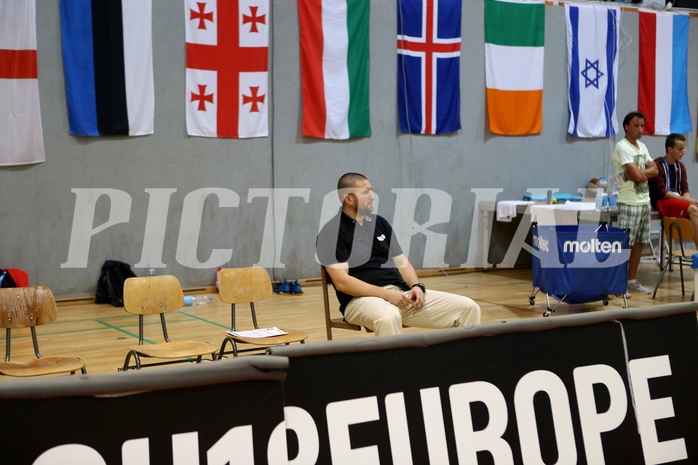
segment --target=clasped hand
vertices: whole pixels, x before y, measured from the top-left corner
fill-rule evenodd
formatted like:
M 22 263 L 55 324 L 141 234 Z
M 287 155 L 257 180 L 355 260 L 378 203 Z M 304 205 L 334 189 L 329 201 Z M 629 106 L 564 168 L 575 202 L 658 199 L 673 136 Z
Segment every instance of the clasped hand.
M 400 309 L 404 309 L 411 306 L 413 311 L 417 311 L 423 306 L 424 300 L 424 294 L 418 286 L 406 292 L 396 290 L 390 290 L 388 297 L 386 300 Z

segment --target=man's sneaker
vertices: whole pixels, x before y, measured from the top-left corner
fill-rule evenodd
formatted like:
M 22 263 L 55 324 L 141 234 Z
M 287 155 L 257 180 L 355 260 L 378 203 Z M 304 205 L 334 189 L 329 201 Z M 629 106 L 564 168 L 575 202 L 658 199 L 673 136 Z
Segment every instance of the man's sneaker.
M 290 293 L 291 291 L 291 286 L 287 279 L 283 279 L 283 281 L 276 283 L 275 282 L 272 286 L 273 292 L 280 293 L 278 294 Z
M 651 290 L 643 286 L 642 284 L 637 281 L 633 282 L 635 283 L 628 283 L 627 288 L 628 291 L 632 292 L 648 294 L 652 292 Z
M 291 294 L 299 294 L 303 293 L 303 291 L 300 283 L 298 279 L 294 279 L 290 284 L 290 290 Z

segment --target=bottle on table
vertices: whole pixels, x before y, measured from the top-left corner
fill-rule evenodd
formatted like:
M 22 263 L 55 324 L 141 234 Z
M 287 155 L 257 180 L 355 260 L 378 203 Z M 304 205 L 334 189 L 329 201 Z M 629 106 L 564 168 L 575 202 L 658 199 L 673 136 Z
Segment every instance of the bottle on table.
M 184 306 L 190 306 L 205 305 L 212 301 L 213 301 L 213 297 L 205 295 L 189 295 L 184 297 Z

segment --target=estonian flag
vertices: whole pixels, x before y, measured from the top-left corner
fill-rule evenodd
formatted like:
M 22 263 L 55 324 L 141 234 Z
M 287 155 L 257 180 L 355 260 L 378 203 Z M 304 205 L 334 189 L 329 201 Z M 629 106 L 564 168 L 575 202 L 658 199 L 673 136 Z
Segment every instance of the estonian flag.
M 152 0 L 60 0 L 60 9 L 62 44 L 67 102 L 70 134 L 88 136 L 112 135 L 144 135 L 153 133 L 154 105 L 154 92 L 152 58 Z

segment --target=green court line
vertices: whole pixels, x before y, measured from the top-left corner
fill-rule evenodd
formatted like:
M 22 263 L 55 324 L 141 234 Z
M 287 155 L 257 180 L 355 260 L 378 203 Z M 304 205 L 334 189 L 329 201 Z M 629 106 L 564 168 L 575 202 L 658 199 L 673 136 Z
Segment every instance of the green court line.
M 118 326 L 116 326 L 99 319 L 93 320 L 104 326 L 108 328 L 113 329 L 124 334 L 131 336 L 137 340 L 139 339 L 139 335 L 130 331 L 128 331 Z M 144 338 L 144 342 L 151 344 L 155 344 L 157 342 Z
M 229 329 L 228 326 L 217 322 L 200 317 L 196 315 L 179 310 L 177 313 L 184 315 L 202 322 L 208 323 L 215 326 L 227 329 Z
M 121 319 L 130 317 L 128 314 L 121 316 L 115 316 L 103 318 L 88 318 L 76 320 L 57 321 L 51 324 L 52 326 L 63 325 L 85 322 L 94 322 L 104 327 L 103 329 L 112 329 L 132 337 L 138 339 L 138 334 L 127 330 L 122 327 L 111 324 L 107 320 Z M 75 330 L 39 333 L 40 339 L 58 335 L 77 334 L 100 330 L 101 329 L 83 329 L 79 330 Z M 182 311 L 176 311 L 180 314 L 196 320 L 216 326 L 228 330 L 228 326 L 193 314 Z M 18 339 L 30 338 L 30 334 L 14 336 L 12 337 Z M 160 325 L 159 321 L 148 323 L 144 323 L 148 326 Z M 5 334 L 4 331 L 0 337 L 0 341 L 5 341 Z M 144 342 L 155 344 L 155 341 L 144 339 Z M 168 326 L 178 323 L 168 321 Z M 137 322 L 133 325 L 137 326 Z

